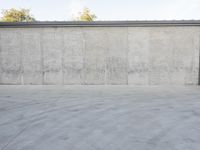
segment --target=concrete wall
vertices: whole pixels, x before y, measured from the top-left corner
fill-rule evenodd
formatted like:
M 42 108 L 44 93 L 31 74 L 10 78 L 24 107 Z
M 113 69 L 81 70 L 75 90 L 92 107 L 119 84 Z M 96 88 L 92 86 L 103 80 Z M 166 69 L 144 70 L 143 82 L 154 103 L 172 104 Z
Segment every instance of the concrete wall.
M 200 31 L 200 27 L 191 27 L 193 26 L 181 27 L 172 27 L 58 27 L 36 28 L 0 28 L 0 84 L 79 84 L 118 84 L 141 85 L 198 85 L 199 69 Z

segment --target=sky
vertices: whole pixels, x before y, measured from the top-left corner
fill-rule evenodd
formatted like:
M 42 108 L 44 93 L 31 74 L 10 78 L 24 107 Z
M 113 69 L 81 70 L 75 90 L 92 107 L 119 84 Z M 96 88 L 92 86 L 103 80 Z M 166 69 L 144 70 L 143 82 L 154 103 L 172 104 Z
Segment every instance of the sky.
M 196 20 L 200 20 L 200 0 L 0 0 L 0 10 L 14 8 L 27 8 L 31 10 L 31 14 L 38 20 L 43 21 L 67 21 L 71 20 L 85 7 L 89 8 L 92 12 L 96 14 L 98 20 L 190 20 L 194 19 Z

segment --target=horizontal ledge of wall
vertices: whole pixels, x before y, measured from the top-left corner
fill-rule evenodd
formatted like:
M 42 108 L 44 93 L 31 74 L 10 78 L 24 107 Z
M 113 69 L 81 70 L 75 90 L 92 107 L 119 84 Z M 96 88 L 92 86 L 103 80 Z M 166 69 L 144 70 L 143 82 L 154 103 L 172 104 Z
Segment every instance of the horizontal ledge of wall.
M 0 28 L 28 28 L 47 27 L 152 27 L 171 26 L 200 26 L 200 20 L 174 20 L 170 21 L 95 21 L 91 22 L 83 21 L 45 21 L 27 22 L 0 22 Z

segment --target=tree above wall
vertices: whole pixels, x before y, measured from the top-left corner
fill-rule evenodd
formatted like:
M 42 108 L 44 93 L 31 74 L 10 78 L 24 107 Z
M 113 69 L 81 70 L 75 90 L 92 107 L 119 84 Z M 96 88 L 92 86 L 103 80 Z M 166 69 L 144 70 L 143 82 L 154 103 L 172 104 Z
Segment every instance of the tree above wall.
M 79 12 L 79 16 L 75 19 L 78 21 L 93 21 L 97 18 L 95 14 L 91 13 L 89 9 L 86 7 L 85 7 L 82 12 Z
M 23 9 L 25 8 L 20 9 L 10 8 L 12 9 L 4 10 L 2 12 L 2 16 L 1 21 L 6 22 L 28 22 L 35 21 L 35 18 L 30 14 L 30 10 L 28 9 Z

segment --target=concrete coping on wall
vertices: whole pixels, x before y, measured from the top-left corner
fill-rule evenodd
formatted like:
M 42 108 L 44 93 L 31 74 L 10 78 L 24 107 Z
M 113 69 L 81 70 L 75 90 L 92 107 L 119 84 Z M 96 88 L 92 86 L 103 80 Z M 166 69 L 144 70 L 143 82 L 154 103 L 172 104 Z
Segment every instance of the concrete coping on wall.
M 166 21 L 95 21 L 91 22 L 81 21 L 45 21 L 27 22 L 0 22 L 0 28 L 28 28 L 47 27 L 152 27 L 171 26 L 200 26 L 200 20 L 174 20 L 168 21 L 164 20 Z

